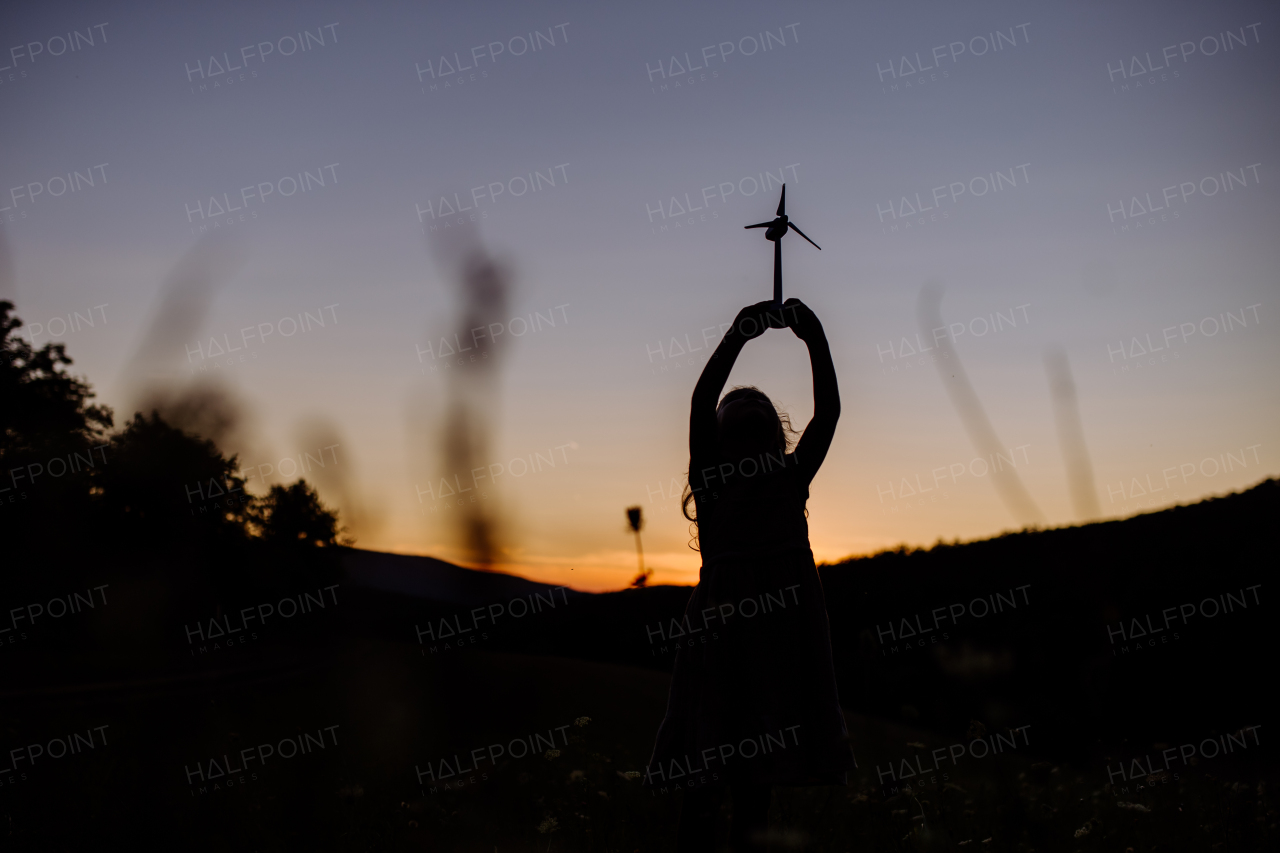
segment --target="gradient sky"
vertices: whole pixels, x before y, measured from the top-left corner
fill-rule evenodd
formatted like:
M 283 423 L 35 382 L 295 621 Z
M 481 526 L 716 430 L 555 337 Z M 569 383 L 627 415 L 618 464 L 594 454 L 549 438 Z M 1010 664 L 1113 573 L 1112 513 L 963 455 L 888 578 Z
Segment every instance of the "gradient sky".
M 895 545 L 986 537 L 1020 525 L 996 492 L 934 365 L 917 355 L 917 298 L 926 283 L 943 287 L 942 317 L 964 328 L 952 344 L 1003 446 L 1016 449 L 1017 471 L 1048 526 L 1076 523 L 1043 358 L 1051 346 L 1067 351 L 1102 517 L 1116 517 L 1247 486 L 1280 469 L 1277 399 L 1277 29 L 1273 3 L 898 2 L 868 3 L 422 4 L 25 4 L 1 17 L 0 222 L 15 264 L 11 292 L 23 321 L 44 327 L 34 341 L 60 340 L 121 421 L 129 404 L 129 363 L 152 335 L 163 280 L 191 246 L 207 199 L 267 181 L 282 189 L 218 226 L 241 237 L 248 259 L 216 294 L 189 345 L 271 323 L 272 336 L 249 342 L 246 361 L 214 368 L 247 405 L 242 462 L 272 465 L 306 450 L 320 422 L 338 444 L 320 490 L 355 520 L 361 547 L 457 558 L 456 509 L 432 512 L 418 490 L 453 472 L 436 448 L 447 383 L 425 346 L 454 329 L 457 289 L 425 236 L 440 196 L 501 184 L 478 204 L 480 240 L 515 271 L 511 317 L 556 313 L 558 325 L 507 338 L 492 463 L 555 452 L 557 467 L 499 480 L 490 497 L 504 512 L 504 568 L 588 590 L 626 586 L 637 568 L 622 509 L 644 507 L 646 556 L 659 582 L 695 583 L 699 564 L 677 505 L 687 460 L 687 403 L 707 350 L 693 352 L 743 305 L 771 296 L 770 246 L 740 226 L 771 217 L 778 187 L 754 188 L 766 172 L 787 177 L 788 212 L 823 249 L 786 242 L 786 293 L 808 301 L 825 324 L 840 378 L 844 417 L 809 502 L 811 542 L 820 561 Z M 747 346 L 730 382 L 758 384 L 802 426 L 813 410 L 806 352 L 790 332 L 773 332 Z M 286 198 L 280 179 L 328 167 L 326 184 Z M 324 310 L 330 324 L 285 338 L 281 318 Z M 518 196 L 513 178 L 555 169 L 556 185 Z M 98 168 L 96 184 L 56 196 L 58 177 Z M 191 356 L 179 345 L 166 358 L 171 382 L 183 382 Z M 212 57 L 241 64 L 246 68 L 200 81 Z M 514 56 L 535 29 L 556 42 Z M 96 39 L 54 56 L 70 30 Z M 313 34 L 310 50 L 282 55 L 302 30 Z M 74 311 L 100 320 L 51 333 Z M 432 79 L 454 57 L 472 69 Z M 771 50 L 748 53 L 766 30 Z

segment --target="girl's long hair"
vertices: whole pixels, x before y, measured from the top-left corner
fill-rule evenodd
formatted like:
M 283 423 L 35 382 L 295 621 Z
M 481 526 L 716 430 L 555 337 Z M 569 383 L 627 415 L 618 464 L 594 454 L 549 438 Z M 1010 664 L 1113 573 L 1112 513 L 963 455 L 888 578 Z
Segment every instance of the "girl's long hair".
M 768 404 L 773 410 L 777 419 L 777 427 L 776 436 L 777 444 L 785 453 L 790 452 L 801 435 L 793 429 L 788 415 L 773 404 L 766 394 L 753 386 L 735 386 L 720 401 L 717 407 L 717 418 L 727 404 L 742 398 L 753 398 Z M 682 514 L 690 522 L 689 529 L 691 536 L 689 547 L 695 551 L 700 551 L 695 497 L 686 470 L 686 481 L 682 495 Z

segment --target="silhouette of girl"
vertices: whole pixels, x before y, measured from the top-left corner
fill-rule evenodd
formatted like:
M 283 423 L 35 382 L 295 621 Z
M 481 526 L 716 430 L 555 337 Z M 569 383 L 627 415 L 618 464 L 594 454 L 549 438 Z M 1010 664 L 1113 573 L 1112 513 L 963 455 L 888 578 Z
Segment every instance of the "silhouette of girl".
M 685 632 L 676 655 L 666 714 L 645 776 L 645 785 L 683 791 L 677 850 L 706 852 L 714 849 L 716 818 L 727 786 L 732 798 L 732 850 L 746 850 L 754 834 L 765 829 L 772 785 L 845 785 L 854 760 L 836 690 L 825 602 L 808 539 L 806 503 L 810 484 L 828 450 L 840 412 L 836 374 L 823 328 L 814 313 L 798 299 L 788 299 L 781 307 L 766 301 L 743 309 L 708 362 L 693 393 L 690 421 L 690 464 L 683 511 L 696 526 L 702 561 L 700 580 L 674 633 Z M 768 329 L 789 327 L 809 348 L 814 383 L 815 413 L 793 453 L 788 453 L 790 427 L 765 394 L 752 387 L 735 388 L 716 404 L 742 346 Z

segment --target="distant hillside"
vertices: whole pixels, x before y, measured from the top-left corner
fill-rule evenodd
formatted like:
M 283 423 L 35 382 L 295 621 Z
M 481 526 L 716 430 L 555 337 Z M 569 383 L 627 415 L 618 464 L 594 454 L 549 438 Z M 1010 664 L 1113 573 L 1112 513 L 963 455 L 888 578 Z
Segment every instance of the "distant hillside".
M 492 602 L 540 592 L 545 594 L 555 586 L 503 573 L 472 570 L 430 557 L 401 555 L 351 548 L 344 549 L 342 560 L 348 582 L 357 586 L 468 607 L 487 605 Z M 571 591 L 572 596 L 583 594 Z
M 851 710 L 961 734 L 973 718 L 995 726 L 1032 724 L 1040 742 L 1078 751 L 1100 740 L 1114 744 L 1139 731 L 1175 741 L 1270 721 L 1266 677 L 1278 646 L 1269 631 L 1280 485 L 1270 479 L 1244 492 L 1126 519 L 1046 531 L 1026 531 L 972 543 L 884 553 L 821 566 L 843 704 Z M 692 588 L 668 586 L 601 594 L 556 594 L 557 605 L 518 619 L 509 617 L 463 638 L 468 645 L 630 664 L 669 671 L 676 649 L 656 628 L 680 617 Z M 347 563 L 371 616 L 362 629 L 416 643 L 421 627 L 446 618 L 465 628 L 471 608 L 551 589 L 513 576 L 475 572 L 436 561 L 355 551 Z M 423 655 L 466 654 L 455 646 L 422 642 Z
M 1140 730 L 1168 739 L 1197 737 L 1259 723 L 1271 717 L 1270 687 L 1260 675 L 1270 669 L 1276 653 L 1271 576 L 1275 572 L 1280 483 L 1269 479 L 1242 493 L 1129 518 L 1062 529 L 1016 533 L 974 543 L 912 552 L 889 552 L 821 567 L 844 701 L 861 711 L 959 730 L 970 716 L 1003 725 L 1039 721 L 1044 739 L 1066 745 L 1116 740 Z

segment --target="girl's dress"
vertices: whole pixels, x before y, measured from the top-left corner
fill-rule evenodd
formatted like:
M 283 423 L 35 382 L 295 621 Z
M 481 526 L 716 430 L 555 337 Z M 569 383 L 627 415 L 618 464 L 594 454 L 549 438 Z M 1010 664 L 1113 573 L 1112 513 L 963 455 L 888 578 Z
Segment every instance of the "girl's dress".
M 667 708 L 645 778 L 645 785 L 691 788 L 736 779 L 771 785 L 844 785 L 855 763 L 837 693 L 825 601 L 809 543 L 805 507 L 809 492 L 793 455 L 778 453 L 734 466 L 691 463 L 690 482 L 694 486 L 703 566 L 681 624 L 670 629 L 684 632 L 675 661 Z

